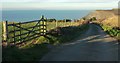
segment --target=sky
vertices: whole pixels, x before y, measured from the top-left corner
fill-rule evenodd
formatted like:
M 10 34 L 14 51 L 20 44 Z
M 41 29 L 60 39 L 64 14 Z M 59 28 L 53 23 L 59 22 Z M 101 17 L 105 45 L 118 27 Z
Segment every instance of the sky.
M 1 0 L 0 3 L 0 8 L 1 6 L 3 10 L 87 10 L 102 9 L 108 9 L 117 8 L 118 6 L 118 4 L 119 0 Z

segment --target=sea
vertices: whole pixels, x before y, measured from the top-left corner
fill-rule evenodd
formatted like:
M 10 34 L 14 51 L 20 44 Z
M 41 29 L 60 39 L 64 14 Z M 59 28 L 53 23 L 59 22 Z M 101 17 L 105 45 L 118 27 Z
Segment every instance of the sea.
M 3 10 L 2 13 L 2 21 L 7 21 L 5 20 L 12 22 L 10 21 L 21 22 L 30 21 L 35 20 L 39 20 L 43 14 L 45 18 L 50 19 L 54 18 L 54 19 L 58 20 L 69 19 L 73 20 L 76 19 L 80 19 L 85 16 L 89 14 L 89 13 L 93 11 L 94 10 Z

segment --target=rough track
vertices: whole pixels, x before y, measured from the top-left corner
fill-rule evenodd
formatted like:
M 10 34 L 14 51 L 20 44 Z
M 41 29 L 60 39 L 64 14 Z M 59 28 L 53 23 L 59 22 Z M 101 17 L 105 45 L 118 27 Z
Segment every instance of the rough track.
M 40 61 L 118 61 L 118 43 L 116 39 L 112 38 L 102 30 L 99 26 L 92 24 L 91 25 L 90 23 L 89 28 L 86 32 L 83 33 L 81 37 L 79 37 L 79 39 L 73 42 L 69 43 L 62 44 L 61 46 L 55 48 L 41 59 Z

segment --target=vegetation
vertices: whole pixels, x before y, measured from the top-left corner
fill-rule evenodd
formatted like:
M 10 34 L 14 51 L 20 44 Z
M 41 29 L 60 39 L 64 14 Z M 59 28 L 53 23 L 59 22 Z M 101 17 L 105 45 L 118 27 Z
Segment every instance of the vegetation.
M 78 22 L 79 20 L 75 22 L 70 22 L 72 21 L 68 19 L 62 20 L 55 21 L 57 20 L 55 19 L 48 19 L 47 26 L 47 28 L 48 32 L 46 36 L 42 36 L 38 38 L 36 38 L 30 41 L 26 44 L 24 46 L 18 47 L 13 47 L 15 46 L 11 47 L 10 46 L 6 47 L 3 47 L 3 61 L 39 61 L 42 57 L 43 56 L 49 51 L 48 45 L 50 44 L 52 45 L 63 44 L 61 43 L 71 42 L 72 40 L 76 40 L 77 38 L 78 37 L 89 28 L 89 25 L 87 23 L 90 21 L 94 21 L 99 20 L 96 23 L 100 24 L 104 31 L 111 35 L 112 36 L 116 37 L 119 41 L 120 39 L 120 32 L 119 28 L 115 28 L 118 27 L 116 23 L 115 26 L 113 26 L 109 26 L 115 21 L 114 18 L 110 19 L 112 15 L 113 17 L 114 15 L 114 13 L 110 13 L 113 11 L 109 10 L 111 11 L 103 11 L 97 10 L 99 11 L 95 11 L 95 13 L 93 13 L 87 16 L 88 17 L 83 17 L 81 21 L 82 22 Z M 26 24 L 21 26 L 24 27 L 26 27 L 24 28 L 30 27 L 36 24 L 37 23 L 30 23 L 32 24 Z M 11 27 L 8 28 L 9 32 L 10 31 L 14 29 Z M 14 34 L 9 34 L 10 37 L 14 36 L 12 35 Z M 28 32 L 26 31 L 22 31 L 22 33 L 24 32 Z M 89 18 L 89 21 L 84 21 L 87 20 L 88 20 Z M 116 16 L 115 17 L 115 19 L 117 19 Z M 20 33 L 15 33 L 18 34 Z M 12 40 L 14 39 L 9 39 Z M 94 16 L 96 17 L 93 17 Z
M 100 25 L 105 32 L 107 33 L 112 37 L 114 37 L 118 40 L 120 40 L 120 28 L 116 26 L 112 26 L 111 24 L 111 27 L 110 25 L 105 23 L 106 22 L 102 23 L 98 21 L 92 21 L 98 25 Z M 113 25 L 114 25 L 116 24 L 113 23 Z M 112 24 L 112 21 L 111 23 Z
M 48 22 L 47 25 L 48 25 L 47 27 L 48 31 L 49 31 L 47 36 L 43 37 L 43 36 L 30 41 L 25 45 L 20 47 L 9 47 L 11 46 L 5 47 L 3 49 L 3 61 L 39 61 L 42 57 L 43 56 L 49 51 L 47 44 L 48 46 L 48 44 L 55 45 L 67 42 L 71 42 L 69 41 L 74 40 L 78 37 L 79 37 L 79 35 L 89 27 L 88 25 L 84 23 L 83 25 L 79 25 L 79 22 L 61 22 L 57 23 L 57 27 L 56 24 L 56 22 Z M 36 24 L 34 23 L 30 23 L 32 24 L 23 25 L 23 27 L 28 27 Z M 9 30 L 13 30 L 11 26 L 9 29 Z M 23 31 L 21 32 L 25 32 L 27 31 Z
M 48 22 L 55 22 L 57 20 L 55 19 L 47 19 Z
M 119 24 L 120 24 L 118 20 L 118 18 L 120 18 L 119 14 L 118 16 L 115 16 L 108 18 L 101 22 L 102 24 L 114 27 L 120 27 Z
M 90 17 L 90 21 L 96 21 L 97 20 L 96 17 L 92 17 L 91 19 Z
M 40 58 L 44 55 L 49 51 L 45 44 L 33 44 L 35 45 L 31 44 L 30 45 L 23 48 L 11 47 L 9 47 L 3 48 L 2 54 L 3 54 L 2 60 L 4 61 L 2 62 L 6 61 L 10 62 L 17 61 L 15 62 L 24 61 L 33 61 L 37 62 L 38 61 L 39 63 Z
M 56 28 L 56 27 L 76 26 L 80 24 L 78 22 L 47 22 L 47 30 L 49 31 L 49 30 Z M 32 27 L 35 26 L 38 23 L 34 22 L 34 23 L 22 24 L 21 27 L 23 27 L 23 28 L 29 28 L 29 27 Z M 14 38 L 11 38 L 11 37 L 14 37 L 14 34 L 13 33 L 10 33 L 8 34 L 8 37 L 10 37 L 8 40 L 8 42 L 10 42 L 14 40 Z M 27 34 L 26 35 L 23 35 L 21 37 L 24 38 L 24 39 L 21 40 L 26 40 L 29 39 L 29 36 L 33 35 L 33 33 L 30 33 L 29 36 Z M 10 31 L 14 31 L 14 28 L 11 26 L 8 27 L 8 32 L 10 32 Z M 33 29 L 33 28 L 30 29 L 29 30 L 38 30 L 38 31 L 35 32 L 39 32 L 38 27 L 36 27 Z M 22 33 L 25 33 L 29 31 L 23 30 L 21 31 L 21 35 Z M 15 35 L 19 35 L 20 33 L 18 32 L 15 33 Z M 19 28 L 15 27 L 15 30 L 19 30 Z M 18 37 L 16 37 L 16 40 L 19 40 L 19 36 Z M 9 22 L 10 25 L 12 22 Z M 32 36 L 31 38 L 35 36 Z M 24 37 L 27 37 L 27 38 L 24 38 Z M 56 24 L 57 24 L 57 25 Z M 28 37 L 27 37 L 28 36 Z M 37 39 L 36 39 L 37 40 Z
M 88 24 L 83 24 L 85 25 L 76 26 L 62 27 L 58 27 L 55 29 L 49 31 L 49 33 L 48 37 L 51 38 L 51 41 L 48 41 L 51 43 L 52 41 L 52 45 L 53 43 L 54 45 L 63 43 L 72 41 L 73 40 L 74 40 L 82 34 L 82 32 L 86 31 L 88 28 L 89 27 Z M 82 30 L 82 31 L 81 32 L 81 30 Z
M 112 10 L 97 10 L 93 12 L 87 16 L 86 16 L 86 19 L 90 19 L 90 21 L 93 21 L 94 23 L 96 23 L 102 26 L 101 26 L 105 32 L 107 32 L 110 36 L 117 38 L 118 40 L 120 40 L 120 22 L 118 21 L 118 18 L 120 18 L 120 14 L 118 12 L 119 10 L 118 9 L 112 9 Z M 94 20 L 96 20 L 95 22 Z M 95 17 L 95 18 L 92 17 Z M 95 18 L 97 18 L 95 19 Z M 97 20 L 96 20 L 97 19 Z
M 81 19 L 86 20 L 86 18 L 84 17 Z
M 2 22 L 0 22 L 0 41 L 2 41 Z
M 73 26 L 77 26 L 81 23 L 77 22 L 61 22 L 57 21 L 59 22 L 47 22 L 47 30 L 55 29 L 57 27 L 62 27 Z
M 119 41 L 120 39 L 120 30 L 119 30 L 116 28 L 110 26 L 104 25 L 102 25 L 102 27 L 106 33 L 107 32 L 110 36 L 117 38 Z
M 71 22 L 71 19 L 65 19 L 62 21 L 67 22 Z

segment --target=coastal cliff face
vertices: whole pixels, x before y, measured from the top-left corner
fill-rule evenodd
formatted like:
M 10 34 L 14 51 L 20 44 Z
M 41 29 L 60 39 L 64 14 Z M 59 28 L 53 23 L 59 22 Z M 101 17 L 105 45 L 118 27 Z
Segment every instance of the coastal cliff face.
M 94 11 L 86 16 L 86 19 L 93 18 L 91 17 L 96 17 L 98 19 L 96 20 L 102 23 L 102 24 L 109 25 L 115 27 L 120 27 L 120 22 L 118 22 L 118 18 L 120 17 L 120 13 L 119 15 L 118 10 L 112 9 L 114 10 L 98 10 Z

